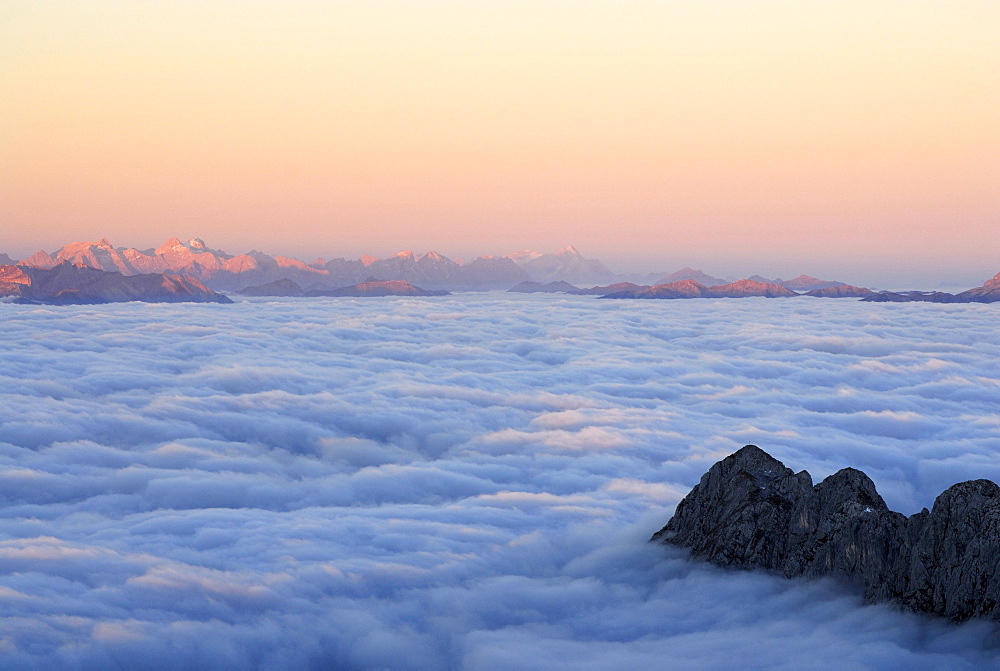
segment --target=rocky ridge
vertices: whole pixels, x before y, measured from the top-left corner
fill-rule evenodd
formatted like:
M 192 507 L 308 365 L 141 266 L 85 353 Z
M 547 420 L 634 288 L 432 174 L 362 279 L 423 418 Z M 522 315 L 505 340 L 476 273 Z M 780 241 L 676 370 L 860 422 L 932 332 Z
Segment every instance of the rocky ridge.
M 645 299 L 715 298 L 769 297 L 768 298 L 797 296 L 797 293 L 779 285 L 763 283 L 748 279 L 739 280 L 728 284 L 707 287 L 694 280 L 687 279 L 653 286 L 612 292 L 600 297 L 608 299 L 626 299 L 630 298 Z
M 748 445 L 714 465 L 678 505 L 673 517 L 651 540 L 689 548 L 692 555 L 721 566 L 774 570 L 788 577 L 835 576 L 857 586 L 869 602 L 893 601 L 918 612 L 935 614 L 959 621 L 977 617 L 1000 621 L 1000 487 L 988 480 L 973 480 L 952 485 L 937 498 L 932 507 L 908 517 L 888 509 L 869 477 L 860 471 L 846 467 L 814 486 L 807 471 L 794 472 L 756 446 Z

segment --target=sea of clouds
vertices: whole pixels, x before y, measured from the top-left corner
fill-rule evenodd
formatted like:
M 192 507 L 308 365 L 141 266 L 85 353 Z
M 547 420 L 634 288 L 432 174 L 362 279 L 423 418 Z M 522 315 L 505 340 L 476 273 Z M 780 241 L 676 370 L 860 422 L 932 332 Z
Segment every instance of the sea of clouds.
M 984 477 L 1000 481 L 1000 313 L 991 305 L 872 304 L 830 299 L 623 301 L 543 295 L 471 294 L 429 299 L 259 299 L 228 306 L 130 304 L 51 308 L 0 303 L 0 668 L 686 669 L 771 668 L 1000 668 L 1000 642 L 993 624 L 955 625 L 863 601 L 832 581 L 793 580 L 687 562 L 683 550 L 646 543 L 711 464 L 747 443 L 756 443 L 795 470 L 808 469 L 816 481 L 847 465 L 867 471 L 891 508 L 912 515 L 955 481 Z

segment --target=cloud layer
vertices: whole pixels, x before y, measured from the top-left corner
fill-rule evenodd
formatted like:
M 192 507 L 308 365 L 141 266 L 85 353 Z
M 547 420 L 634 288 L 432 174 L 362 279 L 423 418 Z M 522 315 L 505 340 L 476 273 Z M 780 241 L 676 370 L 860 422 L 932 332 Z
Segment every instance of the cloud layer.
M 848 464 L 869 473 L 890 506 L 910 515 L 955 481 L 983 477 L 1000 480 L 999 348 L 994 307 L 981 305 L 873 304 L 818 299 L 612 302 L 583 297 L 474 294 L 431 299 L 250 301 L 231 306 L 135 304 L 47 309 L 1 304 L 5 329 L 0 371 L 0 665 L 24 667 L 406 668 L 729 668 L 733 663 L 778 668 L 1000 668 L 994 628 L 980 623 L 956 626 L 861 602 L 857 596 L 828 581 L 791 581 L 688 563 L 680 551 L 645 543 L 711 463 L 750 441 L 819 479 Z

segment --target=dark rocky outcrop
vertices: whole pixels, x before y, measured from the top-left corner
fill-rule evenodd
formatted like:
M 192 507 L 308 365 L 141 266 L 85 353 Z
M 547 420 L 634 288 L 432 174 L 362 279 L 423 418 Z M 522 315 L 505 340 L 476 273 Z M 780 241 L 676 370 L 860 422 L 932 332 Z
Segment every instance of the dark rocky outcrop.
M 690 548 L 692 555 L 722 566 L 769 569 L 790 577 L 836 576 L 858 587 L 869 602 L 895 601 L 915 611 L 940 615 L 958 621 L 976 617 L 1000 620 L 1000 487 L 988 480 L 974 480 L 953 485 L 939 496 L 932 507 L 909 517 L 888 509 L 869 477 L 854 468 L 843 469 L 814 486 L 807 471 L 794 472 L 756 446 L 748 445 L 713 466 L 679 504 L 672 519 L 651 540 Z

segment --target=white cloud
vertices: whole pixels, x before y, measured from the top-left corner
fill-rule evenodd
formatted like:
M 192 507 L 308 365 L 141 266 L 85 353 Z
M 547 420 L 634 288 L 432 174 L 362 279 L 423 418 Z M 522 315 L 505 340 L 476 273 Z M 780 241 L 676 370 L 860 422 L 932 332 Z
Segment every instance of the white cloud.
M 517 299 L 482 293 L 423 301 L 248 301 L 219 310 L 193 305 L 123 305 L 38 309 L 4 303 L 5 346 L 0 351 L 0 664 L 8 667 L 433 668 L 730 668 L 734 662 L 777 668 L 981 668 L 1000 665 L 991 624 L 950 625 L 862 602 L 831 581 L 787 581 L 763 574 L 728 572 L 686 561 L 680 551 L 645 543 L 710 464 L 747 442 L 756 442 L 795 469 L 807 468 L 817 480 L 848 464 L 870 473 L 891 507 L 912 514 L 955 480 L 999 476 L 1000 422 L 995 400 L 1000 371 L 994 312 L 978 306 L 871 305 L 848 301 L 652 301 L 624 304 L 578 297 Z

